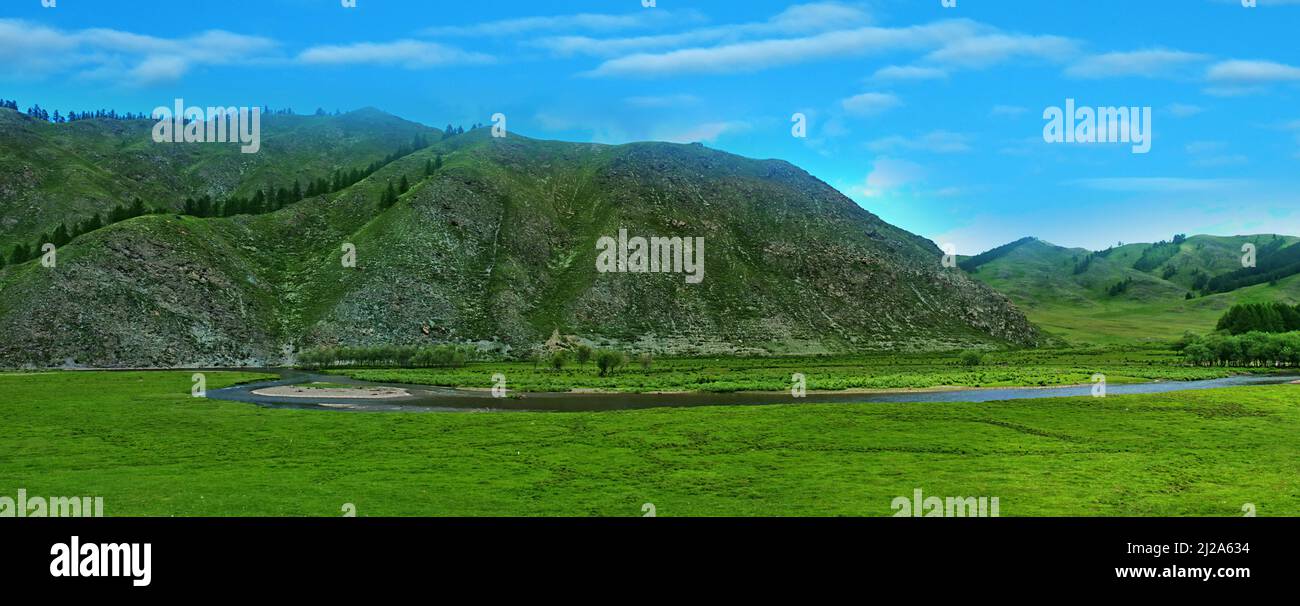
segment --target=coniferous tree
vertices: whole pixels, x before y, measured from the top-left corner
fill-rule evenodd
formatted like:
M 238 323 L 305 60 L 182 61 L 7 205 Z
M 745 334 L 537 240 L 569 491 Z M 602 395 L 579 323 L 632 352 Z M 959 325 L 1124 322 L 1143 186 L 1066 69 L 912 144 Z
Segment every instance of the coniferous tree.
M 70 242 L 72 238 L 69 234 L 65 224 L 60 224 L 54 231 L 50 240 L 56 247 L 60 247 Z
M 100 215 L 96 213 L 84 223 L 82 228 L 78 231 L 82 233 L 88 233 L 99 229 L 103 227 L 103 221 Z
M 16 265 L 27 261 L 29 257 L 28 245 L 20 243 L 13 248 L 10 258 L 10 263 Z
M 410 188 L 410 185 L 406 176 L 403 175 L 400 181 L 398 190 L 400 194 L 404 194 L 408 192 Z
M 395 204 L 397 197 L 391 181 L 388 181 L 385 191 L 381 199 L 381 208 L 388 208 Z

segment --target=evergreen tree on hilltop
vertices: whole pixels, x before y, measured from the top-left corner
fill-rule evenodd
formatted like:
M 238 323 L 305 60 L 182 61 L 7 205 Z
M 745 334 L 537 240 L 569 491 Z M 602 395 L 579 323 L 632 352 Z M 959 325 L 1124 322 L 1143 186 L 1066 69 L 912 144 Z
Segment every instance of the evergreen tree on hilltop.
M 57 247 L 61 247 L 71 241 L 71 238 L 65 224 L 60 224 L 53 233 L 50 241 Z

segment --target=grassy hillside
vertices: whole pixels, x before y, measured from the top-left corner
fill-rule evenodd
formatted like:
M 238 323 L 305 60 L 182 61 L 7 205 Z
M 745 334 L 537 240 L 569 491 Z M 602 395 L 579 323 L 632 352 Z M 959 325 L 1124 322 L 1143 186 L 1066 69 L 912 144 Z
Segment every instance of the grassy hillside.
M 1293 303 L 1300 301 L 1300 274 L 1287 277 L 1274 284 L 1259 284 L 1224 293 L 1201 295 L 1192 288 L 1198 273 L 1208 278 L 1241 269 L 1242 243 L 1255 243 L 1261 251 L 1294 244 L 1298 239 L 1290 236 L 1256 235 L 1231 237 L 1193 236 L 1177 244 L 1129 244 L 1098 252 L 1064 248 L 1034 239 L 1023 241 L 992 260 L 972 268 L 970 275 L 1009 296 L 1033 321 L 1049 333 L 1077 343 L 1127 343 L 1137 341 L 1171 341 L 1187 331 L 1202 333 L 1212 331 L 1219 317 L 1235 303 L 1278 301 Z M 1116 285 L 1128 282 L 1122 292 L 1113 292 Z
M 498 140 L 479 128 L 401 157 L 356 184 L 264 214 L 202 219 L 171 214 L 136 217 L 80 237 L 61 249 L 57 269 L 30 263 L 0 269 L 0 329 L 14 337 L 0 344 L 0 363 L 44 366 L 68 363 L 117 366 L 290 363 L 293 351 L 316 346 L 471 342 L 498 353 L 519 354 L 557 332 L 599 345 L 672 354 L 743 353 L 816 353 L 880 349 L 943 350 L 1038 344 L 1039 334 L 1006 298 L 938 262 L 943 255 L 931 242 L 881 221 L 818 179 L 783 161 L 747 159 L 694 145 L 651 143 L 610 146 L 539 141 L 516 135 Z M 683 274 L 597 273 L 596 241 L 622 229 L 632 236 L 704 237 L 705 280 L 688 285 Z M 346 120 L 382 118 L 361 112 L 342 117 L 291 117 L 304 126 L 293 133 L 329 146 L 307 130 Z M 404 180 L 412 186 L 392 205 L 380 204 L 385 188 Z M 410 141 L 377 134 L 378 148 L 390 150 Z M 339 263 L 346 243 L 357 250 L 356 268 Z M 442 168 L 426 176 L 426 164 L 441 156 Z M 268 163 L 262 171 L 289 170 L 284 163 Z
M 185 198 L 207 195 L 219 199 L 234 195 L 245 196 L 266 186 L 291 187 L 294 181 L 327 177 L 333 169 L 365 166 L 387 155 L 419 134 L 438 140 L 442 132 L 368 108 L 336 116 L 263 115 L 261 125 L 261 152 L 242 155 L 237 144 L 158 144 L 150 136 L 154 121 L 96 119 L 54 124 L 0 107 L 0 249 L 7 254 L 15 243 L 33 243 L 39 235 L 51 232 L 62 222 L 70 225 L 141 197 L 148 207 L 181 210 Z
M 1244 503 L 1255 504 L 1259 516 L 1292 515 L 1300 506 L 1298 385 L 1246 387 L 1153 395 L 1029 400 L 990 403 L 746 406 L 591 413 L 373 414 L 279 410 L 191 398 L 189 372 L 0 374 L 0 495 L 102 495 L 106 516 L 338 516 L 347 502 L 362 516 L 553 515 L 641 516 L 643 503 L 654 503 L 659 516 L 891 515 L 890 501 L 920 488 L 927 496 L 998 496 L 1001 516 L 1241 516 Z M 209 373 L 209 389 L 256 377 L 248 374 Z

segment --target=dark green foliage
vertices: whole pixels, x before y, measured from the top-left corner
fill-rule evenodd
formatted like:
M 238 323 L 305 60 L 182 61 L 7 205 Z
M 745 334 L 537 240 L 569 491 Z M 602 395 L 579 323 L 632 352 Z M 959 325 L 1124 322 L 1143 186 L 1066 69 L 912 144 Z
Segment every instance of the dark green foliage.
M 1132 277 L 1129 277 L 1107 288 L 1107 292 L 1108 296 L 1114 297 L 1127 292 L 1132 285 L 1134 281 Z
M 1192 273 L 1193 278 L 1191 287 L 1195 290 L 1204 290 L 1210 279 L 1209 275 L 1198 269 Z
M 1256 267 L 1245 268 L 1210 278 L 1204 286 L 1204 291 L 1212 293 L 1225 292 L 1252 285 L 1265 283 L 1300 273 L 1300 243 L 1283 248 L 1284 241 L 1278 237 L 1268 242 L 1256 248 Z
M 390 180 L 386 186 L 385 190 L 381 197 L 380 204 L 381 208 L 388 208 L 395 204 L 397 200 L 397 195 Z
M 25 262 L 33 258 L 31 249 L 25 244 L 20 243 L 13 248 L 10 257 L 10 263 L 16 265 Z
M 959 363 L 964 366 L 980 366 L 983 362 L 983 357 L 981 353 L 977 351 L 969 350 L 961 353 L 959 357 Z
M 1254 331 L 1274 333 L 1287 332 L 1300 330 L 1300 306 L 1293 306 L 1277 302 L 1265 303 L 1241 304 L 1232 306 L 1219 320 L 1215 330 L 1225 331 L 1234 335 L 1239 335 Z
M 606 376 L 616 371 L 626 364 L 626 356 L 620 352 L 609 350 L 599 350 L 595 355 L 596 364 L 599 370 L 599 376 Z
M 1211 335 L 1188 344 L 1183 351 L 1186 361 L 1196 365 L 1227 366 L 1300 366 L 1300 332 L 1272 333 L 1255 331 L 1239 335 Z
M 558 350 L 550 355 L 548 362 L 552 369 L 557 370 L 561 370 L 569 363 L 569 355 L 567 351 L 563 350 Z
M 1083 274 L 1087 271 L 1096 255 L 1094 253 L 1090 253 L 1081 260 L 1075 263 L 1072 273 L 1075 275 Z
M 1139 259 L 1134 263 L 1133 268 L 1145 272 L 1150 272 L 1166 262 L 1179 252 L 1181 243 L 1187 238 L 1180 234 L 1175 236 L 1173 241 L 1160 241 L 1145 249 Z
M 53 233 L 50 241 L 57 247 L 62 246 L 70 241 L 71 237 L 68 232 L 66 225 L 60 224 Z

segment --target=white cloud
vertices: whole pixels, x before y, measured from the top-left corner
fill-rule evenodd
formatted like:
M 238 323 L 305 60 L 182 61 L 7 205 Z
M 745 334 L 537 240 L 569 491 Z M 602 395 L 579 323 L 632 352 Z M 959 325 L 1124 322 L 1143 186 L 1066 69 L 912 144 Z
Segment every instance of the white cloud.
M 1077 43 L 1071 39 L 1050 35 L 1035 36 L 1019 34 L 990 33 L 951 39 L 925 57 L 931 62 L 966 68 L 984 68 L 1014 58 L 1024 58 L 1052 62 L 1062 61 L 1077 52 Z
M 876 160 L 864 183 L 856 192 L 866 197 L 877 197 L 906 186 L 920 182 L 924 178 L 925 170 L 919 165 L 910 161 L 886 157 L 881 157 Z
M 741 121 L 723 121 L 719 122 L 709 122 L 693 126 L 680 130 L 674 129 L 661 131 L 654 139 L 658 140 L 678 143 L 713 142 L 723 135 L 749 131 L 752 127 L 749 123 Z
M 840 29 L 868 24 L 871 20 L 870 16 L 859 7 L 835 2 L 818 2 L 791 6 L 770 19 L 768 23 L 770 31 L 778 33 L 798 33 L 818 31 L 829 29 Z
M 960 153 L 970 151 L 970 137 L 965 134 L 936 130 L 917 137 L 890 136 L 872 141 L 867 144 L 868 149 L 878 153 L 891 152 L 901 150 L 922 151 L 936 153 Z
M 491 63 L 494 58 L 485 54 L 466 51 L 442 44 L 412 40 L 399 40 L 385 43 L 357 43 L 345 45 L 322 45 L 309 48 L 298 54 L 298 61 L 308 64 L 329 65 L 367 64 L 392 65 L 413 69 L 454 65 Z
M 1208 57 L 1200 54 L 1159 48 L 1126 52 L 1113 52 L 1086 57 L 1066 68 L 1065 73 L 1069 77 L 1094 79 L 1099 78 L 1130 77 L 1162 77 L 1176 75 L 1179 69 L 1193 63 L 1204 61 Z
M 1227 97 L 1225 98 L 1253 95 L 1265 92 L 1268 88 L 1261 86 L 1213 86 L 1202 89 L 1205 94 L 1216 97 Z
M 1175 103 L 1168 106 L 1167 111 L 1173 116 L 1181 118 L 1193 116 L 1203 112 L 1204 108 L 1194 105 L 1178 103 Z
M 872 77 L 879 80 L 921 80 L 944 79 L 948 77 L 947 71 L 938 68 L 914 66 L 887 66 L 876 71 Z
M 0 19 L 0 73 L 9 73 L 27 77 L 45 77 L 71 71 L 87 77 L 113 79 L 129 84 L 145 84 L 178 79 L 194 67 L 209 65 L 233 65 L 265 60 L 278 52 L 279 43 L 268 38 L 242 35 L 220 30 L 212 30 L 180 38 L 164 38 L 102 28 L 66 31 L 12 19 Z
M 1209 81 L 1248 84 L 1258 84 L 1282 81 L 1300 81 L 1300 68 L 1280 63 L 1268 61 L 1230 60 L 1217 63 L 1209 68 L 1206 76 Z
M 698 122 L 694 123 L 676 119 L 656 120 L 652 119 L 626 120 L 619 114 L 606 111 L 608 107 L 588 107 L 558 106 L 536 113 L 533 118 L 541 129 L 552 132 L 572 131 L 589 134 L 591 142 L 610 144 L 621 144 L 636 141 L 664 141 L 677 143 L 713 142 L 722 137 L 751 131 L 754 127 L 751 123 L 739 120 L 719 120 Z
M 901 99 L 891 93 L 867 92 L 842 100 L 841 105 L 845 111 L 851 114 L 861 116 L 872 116 L 902 105 Z
M 179 78 L 189 69 L 186 61 L 178 57 L 160 56 L 152 56 L 147 58 L 129 72 L 132 78 L 143 84 L 171 81 Z
M 697 14 L 690 12 L 682 13 L 666 10 L 644 10 L 623 14 L 601 14 L 585 13 L 566 15 L 526 17 L 493 21 L 461 26 L 442 26 L 427 28 L 421 32 L 425 35 L 455 37 L 505 36 L 515 36 L 543 31 L 574 30 L 605 32 L 656 26 L 665 24 L 697 21 L 702 18 Z
M 713 44 L 732 43 L 759 36 L 782 36 L 803 35 L 862 26 L 870 22 L 870 16 L 860 8 L 833 2 L 816 3 L 792 6 L 765 21 L 725 25 L 698 29 L 678 33 L 615 38 L 597 38 L 573 35 L 542 38 L 528 43 L 565 55 L 581 54 L 610 57 L 640 52 Z
M 953 37 L 969 33 L 974 26 L 966 22 L 941 22 L 933 24 L 901 28 L 868 27 L 828 32 L 803 37 L 759 40 L 724 44 L 719 46 L 681 49 L 660 53 L 639 53 L 608 60 L 586 75 L 594 76 L 661 76 L 685 74 L 734 73 L 749 72 L 815 60 L 900 50 L 932 48 Z

